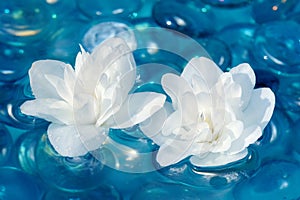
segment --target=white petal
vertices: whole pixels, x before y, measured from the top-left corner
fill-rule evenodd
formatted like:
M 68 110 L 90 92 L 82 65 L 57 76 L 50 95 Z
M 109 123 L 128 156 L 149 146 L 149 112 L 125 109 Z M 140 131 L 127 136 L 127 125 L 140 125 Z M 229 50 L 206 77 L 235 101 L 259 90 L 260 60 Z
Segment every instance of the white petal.
M 73 126 L 58 125 L 52 123 L 48 128 L 48 137 L 50 142 L 54 148 L 60 155 L 69 157 L 73 157 L 85 155 L 88 151 L 83 144 L 78 133 L 77 129 Z
M 88 151 L 92 151 L 97 149 L 101 147 L 103 143 L 107 140 L 108 136 L 109 129 L 107 128 L 97 127 L 93 125 L 77 125 L 76 128 L 80 137 L 81 140 L 84 146 Z
M 238 66 L 231 69 L 230 72 L 232 75 L 234 81 L 239 84 L 242 88 L 242 109 L 244 109 L 247 105 L 249 101 L 252 94 L 253 89 L 255 85 L 256 80 L 255 78 L 255 74 L 253 70 L 249 64 L 244 63 L 239 65 Z
M 121 77 L 119 77 L 115 80 L 113 84 L 109 84 L 106 88 L 102 87 L 105 85 L 106 80 L 101 81 L 104 84 L 98 84 L 96 88 L 96 94 L 101 100 L 101 102 L 99 102 L 100 110 L 98 123 L 101 124 L 105 122 L 109 117 L 117 112 L 120 108 L 123 103 L 126 99 L 128 95 L 129 90 L 130 90 L 135 79 L 135 70 L 133 70 L 128 72 Z M 106 76 L 102 78 L 105 79 Z
M 158 163 L 162 166 L 166 166 L 174 164 L 180 161 L 190 155 L 189 148 L 193 142 L 189 141 L 178 140 L 175 139 L 173 140 L 166 141 L 167 144 L 161 146 L 159 150 L 158 151 L 156 159 Z
M 244 117 L 243 119 L 245 127 L 256 125 L 260 126 L 262 130 L 264 129 L 270 120 L 272 116 L 274 110 L 275 104 L 275 96 L 273 92 L 268 88 L 258 88 L 260 89 L 255 89 L 252 94 L 252 96 L 249 103 L 245 109 L 243 115 L 244 113 Z
M 70 73 L 71 79 L 75 80 L 75 75 L 73 70 L 71 66 L 62 62 L 53 60 L 43 60 L 34 62 L 29 71 L 30 84 L 32 88 L 33 93 L 36 98 L 44 98 L 63 99 L 57 90 L 57 87 L 50 83 L 46 76 L 53 76 L 58 78 L 62 80 L 64 80 L 64 74 L 66 73 Z M 64 84 L 64 88 L 72 88 L 72 86 L 68 87 L 69 82 L 65 82 Z
M 167 138 L 165 137 L 161 134 L 162 128 L 165 122 L 165 121 L 170 114 L 172 109 L 172 105 L 170 103 L 166 102 L 165 103 L 164 107 L 159 110 L 146 120 L 138 125 L 140 129 L 143 133 L 145 135 L 149 138 L 153 140 L 156 144 L 161 145 L 164 143 Z
M 74 101 L 73 106 L 74 117 L 76 124 L 95 124 L 98 117 L 99 111 L 99 106 L 97 100 L 94 96 L 88 94 L 82 93 L 76 93 L 74 97 Z
M 262 129 L 258 126 L 250 126 L 252 127 L 247 127 L 243 132 L 239 138 L 232 142 L 230 149 L 226 152 L 229 154 L 235 154 L 240 152 L 247 148 L 250 144 L 252 144 L 259 139 L 262 135 Z
M 143 92 L 139 93 L 135 93 L 128 95 L 128 97 L 122 106 L 119 111 L 112 116 L 107 123 L 112 124 L 110 128 L 125 128 L 130 127 L 143 121 L 150 117 L 153 114 L 163 107 L 166 97 L 165 95 L 157 93 L 151 92 Z
M 247 156 L 247 150 L 244 151 L 237 154 L 231 155 L 230 155 L 218 153 L 209 153 L 204 156 L 202 155 L 193 156 L 190 158 L 190 162 L 194 165 L 200 167 L 212 167 L 225 165 L 235 161 L 237 161 Z
M 103 76 L 106 76 L 106 83 L 101 87 L 105 88 L 112 84 L 121 79 L 123 75 L 132 70 L 135 70 L 135 63 L 130 49 L 127 45 L 125 41 L 119 38 L 109 38 L 103 42 L 95 48 L 91 55 L 86 55 L 87 57 L 84 61 L 83 66 L 78 74 L 78 79 L 82 84 L 83 89 L 89 93 L 93 93 L 95 90 L 97 84 L 102 84 L 101 80 Z M 132 81 L 127 84 L 132 87 L 133 83 Z
M 174 74 L 169 73 L 164 75 L 163 76 L 161 82 L 164 90 L 170 97 L 172 99 L 172 103 L 175 109 L 180 101 L 183 94 L 187 93 L 193 93 L 192 89 L 189 85 L 187 81 L 181 77 Z
M 64 101 L 60 101 L 55 99 L 34 99 L 36 100 L 26 101 L 26 102 L 22 104 L 20 108 L 22 113 L 33 116 L 45 119 L 46 120 L 54 123 L 63 124 L 72 124 L 74 120 L 73 117 L 72 108 L 69 104 Z
M 191 84 L 192 84 L 193 76 L 195 75 L 199 77 L 203 80 L 206 86 L 206 88 L 211 88 L 217 81 L 219 77 L 223 72 L 222 71 L 213 61 L 209 59 L 204 57 L 199 57 L 201 58 L 193 58 L 187 65 L 184 69 L 181 75 L 183 77 Z
M 176 110 L 168 116 L 168 117 L 165 121 L 163 125 L 162 131 L 162 135 L 167 136 L 173 134 L 174 134 L 175 130 L 179 129 L 182 125 L 182 115 L 181 110 Z

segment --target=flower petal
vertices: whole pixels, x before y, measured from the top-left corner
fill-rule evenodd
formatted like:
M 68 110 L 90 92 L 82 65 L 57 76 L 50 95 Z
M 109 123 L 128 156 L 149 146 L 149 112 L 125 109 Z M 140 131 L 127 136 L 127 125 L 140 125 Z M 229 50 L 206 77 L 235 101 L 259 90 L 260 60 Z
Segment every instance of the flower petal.
M 143 121 L 150 117 L 153 114 L 163 107 L 166 97 L 165 95 L 157 93 L 151 92 L 142 92 L 140 93 L 135 93 L 128 95 L 128 97 L 118 112 L 113 115 L 106 123 L 111 124 L 111 128 L 125 128 L 130 127 Z
M 230 149 L 226 152 L 229 154 L 235 154 L 240 152 L 244 150 L 251 144 L 252 144 L 259 139 L 262 135 L 262 129 L 258 126 L 250 126 L 252 127 L 247 127 L 243 132 L 239 138 L 232 142 Z
M 74 126 L 69 126 L 54 124 L 52 122 L 48 128 L 48 137 L 50 142 L 54 148 L 60 155 L 69 157 L 73 157 L 85 155 L 88 151 L 83 144 L 81 140 L 77 130 Z
M 253 89 L 255 85 L 256 80 L 254 71 L 253 70 L 250 66 L 249 64 L 245 63 L 238 65 L 238 66 L 231 69 L 230 72 L 232 75 L 233 80 L 237 83 L 242 87 L 242 98 L 241 96 L 242 103 L 241 108 L 242 106 L 242 110 L 247 106 L 249 101 L 252 94 Z
M 205 86 L 202 90 L 204 91 L 208 91 L 206 90 L 213 87 L 213 86 L 217 81 L 219 77 L 223 72 L 222 71 L 213 61 L 209 59 L 204 57 L 199 57 L 201 58 L 193 58 L 187 65 L 184 69 L 181 75 L 182 77 L 188 81 L 190 85 L 192 85 L 193 77 L 196 76 L 200 77 L 204 82 Z M 206 89 L 204 89 L 204 88 L 208 88 Z
M 75 79 L 75 74 L 71 66 L 62 62 L 53 60 L 42 60 L 40 61 L 35 61 L 29 71 L 30 84 L 34 95 L 37 98 L 44 98 L 61 99 L 65 99 L 60 95 L 63 93 L 69 93 L 68 89 L 72 88 L 73 83 L 61 81 L 60 84 L 62 84 L 60 88 L 64 88 L 65 92 L 58 92 L 58 88 L 56 84 L 55 81 L 51 83 L 47 77 L 57 77 L 57 79 L 64 80 L 64 74 L 66 73 L 70 74 L 71 78 L 68 79 L 74 81 Z
M 27 101 L 22 104 L 20 108 L 22 113 L 33 116 L 37 117 L 42 118 L 48 121 L 59 124 L 68 124 L 66 125 L 72 124 L 74 120 L 73 117 L 72 108 L 69 104 L 64 101 L 62 101 L 54 99 L 34 99 L 36 100 Z
M 54 124 L 52 122 L 48 128 L 48 137 L 50 142 L 54 148 L 60 155 L 70 157 L 82 156 L 89 152 L 97 149 L 101 147 L 101 146 L 107 138 L 108 130 L 104 129 L 99 129 L 92 125 L 76 126 L 69 126 Z
M 120 80 L 118 77 L 121 78 L 126 73 L 132 70 L 135 70 L 135 63 L 130 49 L 124 40 L 120 38 L 109 38 L 101 43 L 100 45 L 95 48 L 91 55 L 86 53 L 86 58 L 82 59 L 84 68 L 80 68 L 80 72 L 77 71 L 79 84 L 77 90 L 82 88 L 85 92 L 89 93 L 93 93 L 96 89 L 96 85 L 100 84 L 103 89 L 116 82 Z M 133 85 L 134 81 L 127 84 L 128 85 Z
M 262 130 L 264 129 L 270 120 L 272 116 L 274 110 L 275 104 L 275 96 L 273 92 L 268 88 L 258 88 L 260 89 L 255 89 L 253 92 L 249 103 L 245 109 L 243 115 L 243 119 L 245 127 L 251 126 L 252 125 L 256 125 L 260 126 Z
M 93 151 L 101 147 L 103 143 L 107 140 L 108 136 L 109 128 L 97 127 L 93 124 L 91 125 L 76 125 L 76 128 L 77 130 L 81 140 L 85 148 L 89 151 Z
M 146 120 L 140 123 L 139 126 L 140 129 L 143 133 L 145 135 L 149 138 L 153 140 L 153 142 L 154 142 L 159 145 L 163 145 L 164 142 L 167 138 L 161 134 L 162 128 L 164 124 L 165 121 L 172 111 L 172 106 L 170 103 L 166 102 L 165 103 L 164 107 L 159 110 Z
M 166 166 L 174 164 L 180 161 L 190 155 L 189 148 L 190 147 L 192 143 L 191 141 L 187 141 L 174 139 L 168 139 L 168 141 L 166 141 L 166 144 L 162 145 L 158 151 L 156 159 L 158 163 L 162 166 Z
M 232 162 L 237 161 L 247 156 L 248 150 L 247 152 L 247 149 L 237 154 L 231 155 L 224 154 L 220 153 L 209 153 L 204 155 L 197 155 L 193 156 L 190 158 L 190 162 L 194 165 L 200 167 L 212 167 L 225 165 Z

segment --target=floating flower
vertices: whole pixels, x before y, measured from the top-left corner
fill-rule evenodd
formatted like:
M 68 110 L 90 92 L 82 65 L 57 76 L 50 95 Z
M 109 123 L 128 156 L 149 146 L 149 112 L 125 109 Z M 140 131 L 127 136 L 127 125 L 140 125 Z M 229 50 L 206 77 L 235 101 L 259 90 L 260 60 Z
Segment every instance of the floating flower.
M 90 151 L 98 149 L 106 140 L 110 128 L 127 128 L 139 123 L 146 119 L 162 107 L 165 100 L 165 96 L 161 94 L 151 92 L 147 92 L 128 94 L 135 82 L 136 72 L 136 68 L 131 51 L 123 39 L 117 38 L 110 38 L 103 42 L 90 54 L 81 49 L 76 58 L 75 71 L 70 65 L 59 61 L 51 60 L 42 60 L 34 63 L 29 71 L 30 84 L 34 95 L 36 99 L 25 102 L 21 107 L 21 111 L 25 114 L 39 117 L 51 122 L 47 131 L 49 140 L 57 152 L 63 156 L 73 157 L 83 155 Z
M 272 91 L 268 88 L 264 88 L 254 89 L 255 81 L 255 74 L 251 67 L 247 64 L 241 64 L 233 68 L 228 72 L 223 73 L 217 65 L 207 58 L 202 57 L 192 59 L 187 65 L 180 76 L 173 74 L 165 74 L 162 78 L 162 85 L 165 91 L 170 97 L 172 101 L 171 107 L 166 104 L 165 108 L 154 114 L 151 118 L 140 125 L 143 132 L 156 143 L 160 146 L 157 155 L 157 161 L 162 166 L 174 164 L 189 156 L 192 164 L 202 167 L 221 166 L 244 158 L 248 154 L 247 147 L 261 137 L 263 130 L 268 123 L 273 113 L 275 102 L 275 97 Z M 152 130 L 157 130 L 157 134 Z

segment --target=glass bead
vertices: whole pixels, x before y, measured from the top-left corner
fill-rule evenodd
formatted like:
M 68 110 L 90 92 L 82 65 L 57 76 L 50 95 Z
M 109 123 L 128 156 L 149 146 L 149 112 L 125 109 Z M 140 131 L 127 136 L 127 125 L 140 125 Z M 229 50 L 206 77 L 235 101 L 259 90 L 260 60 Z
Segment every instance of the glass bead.
M 274 199 L 297 199 L 300 195 L 299 187 L 300 173 L 300 165 L 289 161 L 278 160 L 274 160 L 271 162 L 267 163 L 260 168 L 256 175 L 251 177 L 239 185 L 234 189 L 234 198 L 241 200 L 255 199 L 259 200 Z
M 203 46 L 210 56 L 215 63 L 223 70 L 225 70 L 231 66 L 231 55 L 230 50 L 226 43 L 218 39 L 214 38 L 205 38 L 198 41 Z
M 228 45 L 231 54 L 232 60 L 231 67 L 237 66 L 238 64 L 246 62 L 250 64 L 252 67 L 257 68 L 257 64 L 253 61 L 253 52 L 252 48 L 253 42 L 253 36 L 257 26 L 253 24 L 246 23 L 246 24 L 242 23 L 244 24 L 235 24 L 225 27 L 221 30 L 219 32 L 215 37 L 221 40 Z M 230 68 L 226 69 L 229 70 Z
M 280 83 L 279 78 L 270 71 L 265 69 L 257 69 L 254 71 L 256 76 L 256 81 L 255 88 L 269 87 L 275 94 L 278 90 L 279 86 Z
M 252 5 L 252 17 L 255 19 L 256 23 L 260 24 L 272 21 L 283 19 L 288 15 L 296 4 L 297 0 L 255 0 Z
M 171 181 L 184 184 L 190 186 L 207 190 L 211 190 L 216 189 L 225 192 L 224 195 L 228 192 L 237 184 L 241 182 L 249 176 L 255 173 L 255 170 L 259 167 L 260 161 L 259 155 L 256 149 L 249 147 L 247 156 L 241 160 L 228 164 L 224 166 L 214 167 L 200 167 L 194 166 L 186 159 L 174 165 L 169 166 L 159 169 L 159 172 Z
M 93 156 L 91 154 L 87 154 L 83 156 L 77 157 L 65 157 L 61 156 L 54 150 L 49 141 L 45 133 L 41 138 L 38 144 L 36 149 L 35 160 L 37 168 L 37 172 L 40 177 L 44 180 L 44 182 L 53 187 L 63 191 L 74 192 L 80 192 L 88 190 L 97 188 L 104 182 L 102 170 L 103 168 L 103 164 Z
M 11 45 L 3 44 L 5 43 L 0 43 L 0 62 L 1 60 L 0 69 L 0 81 L 3 82 L 12 82 L 24 77 L 32 63 L 36 58 L 36 53 L 30 49 L 25 47 L 16 47 Z
M 62 61 L 74 65 L 74 62 L 77 54 L 80 50 L 79 44 L 84 33 L 82 32 L 83 27 L 86 27 L 86 22 L 73 19 L 75 20 L 67 20 L 63 22 L 60 26 L 51 36 L 48 41 L 45 54 L 44 56 L 48 59 L 54 59 Z
M 50 8 L 45 5 L 41 1 L 33 0 L 25 1 L 12 0 L 8 1 L 0 1 L 0 41 L 6 43 L 18 46 L 22 46 L 28 44 L 36 42 L 40 42 L 44 40 L 54 28 L 56 24 L 56 17 L 51 14 L 53 14 Z
M 42 200 L 76 200 L 94 200 L 98 199 L 105 200 L 118 200 L 122 199 L 120 195 L 116 189 L 112 186 L 104 185 L 94 190 L 84 192 L 80 193 L 71 193 L 60 191 L 55 190 L 51 190 L 47 192 L 43 195 Z
M 277 93 L 278 105 L 284 109 L 296 113 L 300 111 L 299 102 L 300 92 L 299 94 L 300 82 L 300 56 L 299 58 L 300 50 L 300 24 L 293 21 L 277 21 L 275 22 L 266 23 L 256 30 L 254 37 L 255 37 L 253 52 L 254 52 L 254 57 L 259 64 L 267 69 L 272 71 L 280 79 L 279 88 Z
M 4 164 L 9 158 L 9 156 L 12 150 L 13 142 L 10 134 L 6 128 L 2 125 L 0 127 L 0 166 Z M 1 183 L 0 186 L 1 188 Z M 0 193 L 1 194 L 1 191 Z M 1 195 L 0 196 L 1 198 Z
M 40 188 L 34 178 L 34 177 L 30 176 L 27 174 L 16 168 L 10 167 L 4 167 L 0 168 L 0 199 L 3 200 L 20 200 L 18 199 L 27 200 L 39 199 L 42 194 L 42 192 Z
M 28 116 L 22 113 L 20 109 L 20 107 L 24 101 L 22 100 L 15 100 L 5 104 L 0 105 L 0 121 L 6 124 L 16 128 L 28 130 L 33 129 L 44 128 L 45 126 L 46 128 L 49 123 L 42 119 L 37 118 L 32 116 Z
M 37 148 L 38 143 L 41 138 L 42 134 L 45 131 L 41 130 L 40 131 L 36 130 L 33 130 L 35 131 L 30 131 L 26 133 L 21 135 L 17 140 L 16 143 L 16 147 L 18 155 L 18 162 L 23 170 L 29 174 L 31 174 L 36 175 L 37 173 L 36 161 L 35 156 L 35 152 Z
M 180 199 L 186 200 L 213 199 L 220 199 L 225 200 L 228 198 L 225 198 L 223 193 L 217 190 L 208 190 L 191 187 L 185 185 L 180 183 L 168 182 L 155 182 L 144 185 L 133 195 L 132 200 L 139 200 L 141 199 L 146 200 L 150 200 L 154 199 L 158 200 L 173 199 L 178 200 Z
M 128 0 L 119 1 L 117 0 L 112 0 L 108 2 L 106 1 L 83 0 L 82 0 L 77 0 L 77 5 L 81 12 L 91 18 L 100 18 L 104 16 L 114 16 L 127 18 L 128 17 L 132 17 L 136 16 L 142 5 L 142 1 L 140 0 L 134 0 L 136 1 Z
M 280 110 L 281 109 L 275 108 L 273 115 L 269 123 L 266 127 L 263 132 L 263 135 L 255 142 L 253 146 L 257 148 L 262 161 L 263 162 L 269 161 L 271 159 L 275 158 L 280 159 L 280 158 L 284 159 L 289 157 L 289 153 L 287 153 L 291 151 L 291 146 L 290 144 L 292 135 L 291 134 L 291 122 L 285 113 Z M 272 149 L 272 151 L 269 150 Z
M 132 53 L 134 53 L 134 57 L 138 66 L 145 65 L 144 69 L 149 65 L 147 68 L 150 70 L 153 68 L 159 69 L 160 64 L 162 69 L 156 73 L 160 74 L 164 69 L 172 68 L 179 72 L 183 71 L 183 68 L 188 61 L 194 57 L 199 56 L 210 57 L 203 47 L 195 40 L 179 32 L 168 29 L 153 27 L 147 27 L 145 28 L 133 29 L 136 38 L 137 44 L 137 50 Z M 156 80 L 155 71 L 152 71 L 152 73 L 148 75 L 147 79 L 153 75 L 155 76 L 152 81 Z
M 255 38 L 254 45 L 254 53 L 256 59 L 261 62 L 267 64 L 270 68 L 283 73 L 296 73 L 300 70 L 296 66 L 300 64 L 300 59 L 299 55 L 300 51 L 300 45 L 299 41 L 300 35 L 300 25 L 293 21 L 277 21 L 264 24 L 257 29 L 254 36 Z
M 72 11 L 76 11 L 76 1 L 72 0 L 43 0 L 47 5 L 49 8 L 50 6 L 53 11 L 53 17 L 56 17 L 60 19 L 64 20 L 71 17 L 73 17 L 69 15 L 73 15 Z
M 161 26 L 169 29 L 173 29 L 191 36 L 206 36 L 212 34 L 214 31 L 214 17 L 208 8 L 196 1 L 190 1 L 182 0 L 173 1 L 167 0 L 169 1 L 159 1 L 154 5 L 152 15 L 156 22 Z
M 254 0 L 202 0 L 203 3 L 205 3 L 209 4 L 213 6 L 223 7 L 227 7 L 231 8 L 243 6 L 248 4 L 252 2 Z
M 108 38 L 115 37 L 120 37 L 125 40 L 130 48 L 130 49 L 134 49 L 136 48 L 136 44 L 135 37 L 133 31 L 131 31 L 129 26 L 127 22 L 118 21 L 114 21 L 111 19 L 106 19 L 109 21 L 103 21 L 95 23 L 92 24 L 88 30 L 87 30 L 82 39 L 82 44 L 85 49 L 90 52 L 92 52 L 94 48 L 106 39 Z

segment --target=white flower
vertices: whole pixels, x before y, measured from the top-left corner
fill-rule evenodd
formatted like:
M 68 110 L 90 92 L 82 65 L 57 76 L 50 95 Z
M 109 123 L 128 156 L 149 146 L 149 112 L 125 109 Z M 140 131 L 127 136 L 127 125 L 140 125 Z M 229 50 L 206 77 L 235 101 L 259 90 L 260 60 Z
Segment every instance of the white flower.
M 176 163 L 185 158 L 191 156 L 190 160 L 194 165 L 204 167 L 224 165 L 244 158 L 247 154 L 247 147 L 261 137 L 263 129 L 265 128 L 271 117 L 274 109 L 275 101 L 275 97 L 272 91 L 268 88 L 264 88 L 254 89 L 255 81 L 255 75 L 251 67 L 247 64 L 241 64 L 233 68 L 228 72 L 223 73 L 216 64 L 206 58 L 202 57 L 192 59 L 187 65 L 180 76 L 173 74 L 165 74 L 162 79 L 162 85 L 166 93 L 171 97 L 172 102 L 171 109 L 167 103 L 164 110 L 162 109 L 145 122 L 141 124 L 142 131 L 156 143 L 160 146 L 157 155 L 157 161 L 162 167 Z
M 125 42 L 119 38 L 110 38 L 102 43 L 90 54 L 86 52 L 82 49 L 82 53 L 79 52 L 77 56 L 74 71 L 70 65 L 59 61 L 51 60 L 42 60 L 34 63 L 29 71 L 30 82 L 35 99 L 24 103 L 21 107 L 21 111 L 25 114 L 39 117 L 51 122 L 47 132 L 49 140 L 57 152 L 63 156 L 67 156 L 71 157 L 83 155 L 90 151 L 97 149 L 105 142 L 108 134 L 109 128 L 125 128 L 130 127 L 146 119 L 162 107 L 165 100 L 165 96 L 161 94 L 150 92 L 128 94 L 135 82 L 136 68 L 131 51 Z

